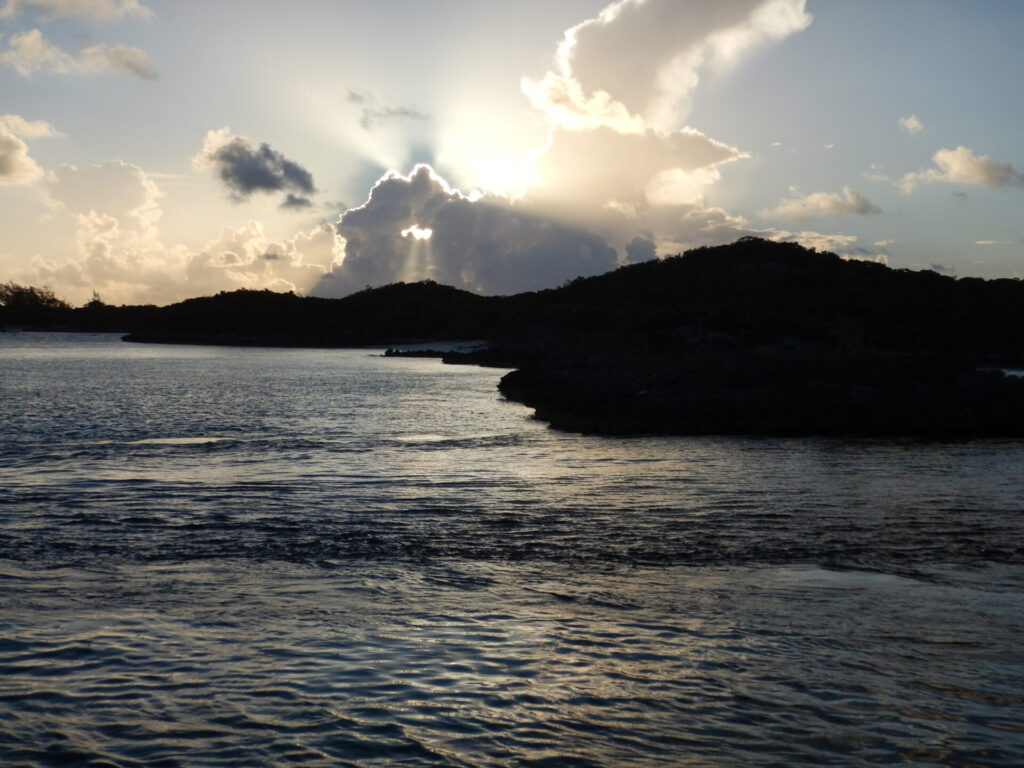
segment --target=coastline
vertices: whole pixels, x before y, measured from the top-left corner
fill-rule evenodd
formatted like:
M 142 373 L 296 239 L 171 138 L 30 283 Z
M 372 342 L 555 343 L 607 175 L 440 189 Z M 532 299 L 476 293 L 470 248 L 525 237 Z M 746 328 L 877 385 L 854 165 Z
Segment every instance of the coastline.
M 497 385 L 504 397 L 535 409 L 537 418 L 557 429 L 595 434 L 866 435 L 941 437 L 1024 436 L 1024 379 L 1001 371 L 1024 368 L 1024 281 L 948 277 L 926 271 L 893 270 L 876 263 L 850 261 L 792 244 L 746 237 L 730 245 L 699 248 L 675 257 L 637 263 L 551 289 L 508 296 L 483 296 L 428 281 L 369 288 L 341 299 L 308 298 L 265 291 L 236 291 L 160 307 L 114 307 L 101 305 L 36 312 L 34 326 L 91 331 L 130 328 L 125 342 L 256 347 L 380 348 L 393 357 L 438 357 L 447 363 L 513 368 Z M 487 346 L 460 350 L 444 343 L 454 339 L 473 339 Z M 28 324 L 31 313 L 7 313 L 0 322 Z

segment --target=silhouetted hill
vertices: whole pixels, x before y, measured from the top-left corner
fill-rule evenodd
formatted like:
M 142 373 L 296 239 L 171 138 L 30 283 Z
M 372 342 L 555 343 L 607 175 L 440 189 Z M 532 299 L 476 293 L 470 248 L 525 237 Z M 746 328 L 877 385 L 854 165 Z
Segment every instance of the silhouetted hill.
M 305 298 L 266 291 L 237 291 L 161 307 L 109 307 L 96 300 L 80 310 L 52 303 L 52 295 L 41 292 L 36 306 L 0 307 L 0 322 L 86 330 L 128 330 L 132 341 L 304 346 L 386 345 L 458 338 L 487 339 L 489 348 L 470 354 L 448 354 L 446 360 L 518 367 L 499 385 L 506 396 L 529 404 L 556 427 L 605 433 L 702 432 L 915 434 L 1024 434 L 1024 382 L 981 368 L 1024 365 L 1024 283 L 1017 280 L 954 279 L 931 272 L 905 271 L 751 237 L 729 245 L 694 249 L 680 256 L 632 265 L 552 289 L 506 297 L 484 297 L 427 281 L 369 289 L 342 299 Z
M 970 353 L 1020 355 L 1024 345 L 1024 283 L 1017 280 L 954 279 L 928 271 L 894 270 L 874 262 L 842 260 L 834 254 L 814 252 L 795 244 L 745 238 L 731 245 L 694 249 L 681 256 L 627 266 L 601 276 L 579 279 L 561 289 L 513 298 L 527 307 L 547 306 L 549 319 L 584 330 L 589 324 L 616 329 L 693 332 L 680 326 L 689 324 L 761 340 L 778 339 L 789 336 L 812 342 L 900 350 L 958 348 Z
M 430 282 L 419 282 L 365 290 L 342 299 L 305 298 L 266 291 L 237 291 L 204 298 L 192 299 L 160 309 L 143 324 L 134 328 L 128 340 L 197 343 L 334 347 L 400 343 L 486 335 L 490 332 L 488 299 L 468 292 Z

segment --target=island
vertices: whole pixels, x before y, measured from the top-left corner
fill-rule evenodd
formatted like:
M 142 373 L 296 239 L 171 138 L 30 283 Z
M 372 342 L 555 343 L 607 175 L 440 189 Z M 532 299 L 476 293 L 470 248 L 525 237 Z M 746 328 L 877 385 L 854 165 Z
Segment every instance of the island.
M 865 435 L 927 437 L 1024 436 L 1024 378 L 1007 372 L 1024 367 L 1024 282 L 1014 279 L 957 278 L 845 258 L 796 245 L 747 236 L 729 245 L 697 248 L 680 255 L 627 265 L 603 275 L 577 279 L 557 288 L 508 296 L 483 296 L 427 281 L 370 288 L 338 300 L 263 291 L 235 291 L 164 306 L 110 306 L 97 299 L 80 308 L 71 308 L 44 290 L 5 285 L 0 325 L 79 331 L 123 331 L 126 341 L 226 345 L 334 347 L 422 345 L 418 350 L 390 355 L 439 356 L 446 362 L 512 368 L 497 385 L 503 396 L 534 408 L 537 417 L 559 429 L 606 435 L 647 434 Z M 487 343 L 469 351 L 427 351 L 421 347 L 450 339 L 479 339 Z

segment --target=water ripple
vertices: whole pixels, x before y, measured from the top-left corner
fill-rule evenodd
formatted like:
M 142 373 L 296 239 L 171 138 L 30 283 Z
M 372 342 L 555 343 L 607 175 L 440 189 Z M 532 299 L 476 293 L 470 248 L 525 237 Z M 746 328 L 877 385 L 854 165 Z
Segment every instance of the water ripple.
M 495 394 L 496 372 L 413 360 L 398 368 L 361 351 L 124 349 L 111 339 L 44 337 L 31 356 L 0 357 L 5 412 L 0 429 L 0 764 L 7 766 L 558 766 L 864 766 L 881 764 L 1018 766 L 1024 763 L 1024 475 L 1024 444 L 1012 441 L 933 443 L 907 440 L 599 439 L 553 433 Z

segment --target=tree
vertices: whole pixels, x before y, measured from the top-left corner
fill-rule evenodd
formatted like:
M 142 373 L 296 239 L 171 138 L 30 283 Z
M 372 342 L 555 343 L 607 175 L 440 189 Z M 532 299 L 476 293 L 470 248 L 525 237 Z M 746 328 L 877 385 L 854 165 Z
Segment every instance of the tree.
M 20 285 L 13 282 L 0 283 L 0 305 L 10 310 L 26 310 L 30 311 L 47 310 L 70 309 L 70 304 L 56 297 L 52 290 L 45 286 L 41 288 Z
M 97 291 L 93 290 L 91 300 L 84 305 L 83 306 L 84 309 L 91 309 L 96 310 L 101 309 L 107 306 Z
M 0 283 L 0 326 L 7 324 L 30 325 L 50 325 L 60 322 L 71 308 L 68 303 L 56 297 L 51 289 L 47 287 L 39 288 L 19 285 L 13 282 Z

